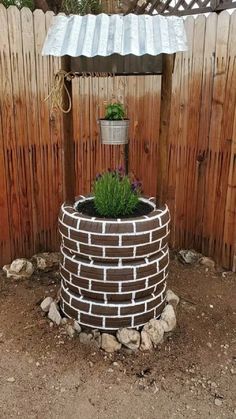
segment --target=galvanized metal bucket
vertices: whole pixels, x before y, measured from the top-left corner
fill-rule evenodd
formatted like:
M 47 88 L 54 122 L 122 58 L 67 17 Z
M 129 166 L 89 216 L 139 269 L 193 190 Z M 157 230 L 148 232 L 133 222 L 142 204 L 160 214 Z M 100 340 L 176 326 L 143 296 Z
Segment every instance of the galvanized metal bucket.
M 100 128 L 101 140 L 102 144 L 118 145 L 127 144 L 129 139 L 129 127 L 130 121 L 126 119 L 126 120 L 113 121 L 109 120 L 99 119 Z

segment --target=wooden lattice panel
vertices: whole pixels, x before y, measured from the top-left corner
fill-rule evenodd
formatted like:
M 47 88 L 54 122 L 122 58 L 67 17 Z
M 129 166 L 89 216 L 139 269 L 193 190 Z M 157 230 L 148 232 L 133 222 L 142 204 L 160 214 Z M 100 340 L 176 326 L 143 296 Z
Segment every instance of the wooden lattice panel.
M 127 1 L 121 2 L 123 6 L 123 11 L 126 13 L 133 13 L 140 14 L 145 13 L 152 14 L 159 13 L 157 14 L 185 15 L 214 12 L 219 12 L 226 9 L 236 8 L 236 0 L 174 0 L 167 0 L 163 1 L 159 0 L 150 0 L 152 1 L 144 0 L 137 0 L 135 1 Z

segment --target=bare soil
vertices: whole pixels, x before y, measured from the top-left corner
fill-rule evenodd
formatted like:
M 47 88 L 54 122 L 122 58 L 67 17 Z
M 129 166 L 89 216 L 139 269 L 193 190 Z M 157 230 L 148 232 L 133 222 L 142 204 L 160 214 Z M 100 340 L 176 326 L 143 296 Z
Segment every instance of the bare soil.
M 126 419 L 215 418 L 236 418 L 236 275 L 231 273 L 211 272 L 200 266 L 189 267 L 172 260 L 169 287 L 182 298 L 177 310 L 178 326 L 174 332 L 166 336 L 163 345 L 149 353 L 122 351 L 110 356 L 97 348 L 84 346 L 76 338 L 72 340 L 63 333 L 63 329 L 55 326 L 51 327 L 47 318 L 43 317 L 39 305 L 42 297 L 49 295 L 55 296 L 59 287 L 59 280 L 56 273 L 39 276 L 35 275 L 29 280 L 17 281 L 6 279 L 2 273 L 0 279 L 0 418 L 33 418 Z

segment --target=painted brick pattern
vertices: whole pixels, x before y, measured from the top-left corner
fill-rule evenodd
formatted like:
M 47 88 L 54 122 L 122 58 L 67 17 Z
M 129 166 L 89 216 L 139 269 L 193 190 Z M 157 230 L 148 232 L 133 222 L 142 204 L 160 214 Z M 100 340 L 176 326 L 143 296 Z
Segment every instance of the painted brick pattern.
M 61 250 L 63 257 L 61 268 L 62 285 L 61 308 L 67 316 L 75 318 L 83 325 L 104 330 L 115 330 L 121 327 L 140 327 L 152 318 L 158 317 L 163 309 L 165 302 L 165 293 L 169 259 L 168 242 L 170 218 L 168 208 L 156 209 L 153 199 L 142 198 L 154 208 L 147 216 L 124 220 L 117 219 L 111 220 L 88 217 L 75 211 L 77 204 L 82 200 L 91 198 L 80 197 L 75 206 L 62 205 L 59 217 L 59 229 L 62 240 Z

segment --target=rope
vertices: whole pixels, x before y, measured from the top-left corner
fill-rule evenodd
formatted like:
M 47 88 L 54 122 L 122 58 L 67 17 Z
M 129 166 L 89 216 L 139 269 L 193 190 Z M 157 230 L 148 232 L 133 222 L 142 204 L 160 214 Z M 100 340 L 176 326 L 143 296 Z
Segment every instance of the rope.
M 77 75 L 77 73 L 71 72 L 67 72 L 63 70 L 59 70 L 54 76 L 54 81 L 53 86 L 48 96 L 43 100 L 46 101 L 51 98 L 51 113 L 55 109 L 60 111 L 65 114 L 70 112 L 72 108 L 72 100 L 70 94 L 66 85 L 66 81 L 72 81 Z M 112 77 L 115 76 L 111 73 L 82 73 L 82 77 Z M 65 90 L 68 100 L 68 109 L 64 108 L 63 97 L 63 90 Z
M 64 70 L 60 70 L 55 74 L 54 79 L 54 83 L 49 95 L 43 100 L 46 101 L 50 98 L 51 98 L 51 110 L 55 109 L 59 110 L 63 113 L 65 113 L 65 114 L 70 112 L 72 107 L 72 100 L 70 94 L 66 85 L 66 81 L 72 81 L 75 76 L 74 73 L 70 72 L 65 72 Z M 63 99 L 63 90 L 65 90 L 68 100 L 68 107 L 67 109 L 62 106 L 64 106 Z

